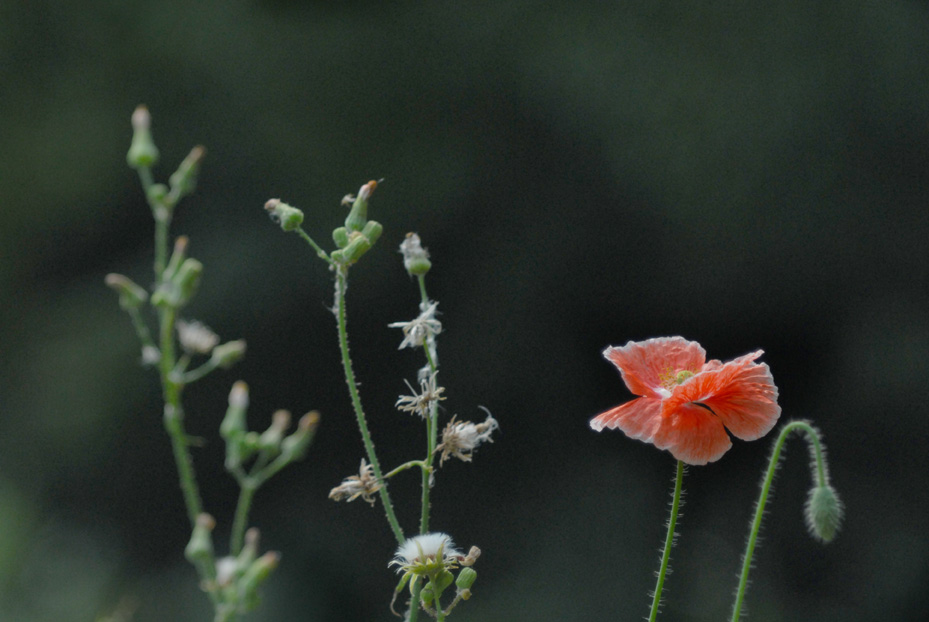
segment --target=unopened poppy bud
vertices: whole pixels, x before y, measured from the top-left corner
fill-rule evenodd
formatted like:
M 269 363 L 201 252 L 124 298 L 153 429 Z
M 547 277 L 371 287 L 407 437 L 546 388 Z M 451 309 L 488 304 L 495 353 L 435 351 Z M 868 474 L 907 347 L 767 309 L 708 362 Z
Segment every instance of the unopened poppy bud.
M 279 224 L 284 231 L 293 231 L 300 227 L 304 219 L 304 215 L 302 211 L 287 204 L 282 202 L 278 199 L 271 199 L 265 203 L 265 209 L 274 223 Z
M 291 418 L 291 413 L 286 410 L 276 410 L 272 416 L 272 422 L 268 429 L 260 435 L 259 442 L 260 449 L 271 451 L 278 451 L 286 431 L 290 424 Z
M 173 190 L 179 198 L 192 193 L 195 188 L 197 175 L 199 171 L 200 165 L 206 151 L 204 147 L 196 145 L 181 163 L 176 171 L 170 176 L 169 181 Z
M 147 291 L 127 277 L 120 274 L 110 273 L 105 278 L 105 284 L 119 294 L 119 303 L 121 308 L 125 310 L 136 309 L 142 306 L 148 299 L 148 295 Z
M 367 222 L 367 206 L 369 198 L 378 184 L 378 181 L 371 180 L 360 188 L 359 192 L 352 205 L 351 211 L 345 221 L 345 228 L 350 232 L 361 231 Z
M 230 367 L 239 361 L 244 357 L 246 350 L 246 342 L 243 340 L 235 340 L 217 346 L 212 350 L 211 360 L 215 366 L 226 369 Z
M 173 279 L 176 290 L 177 297 L 172 306 L 180 307 L 188 303 L 193 296 L 199 286 L 202 277 L 203 269 L 203 264 L 199 261 L 192 258 L 187 258 L 181 265 Z
M 332 236 L 336 246 L 340 249 L 344 248 L 348 245 L 349 241 L 349 235 L 348 230 L 344 227 L 337 227 L 333 232 Z
M 841 526 L 843 514 L 843 504 L 832 487 L 827 484 L 823 486 L 816 486 L 810 492 L 805 509 L 806 524 L 812 536 L 822 542 L 827 543 L 834 539 Z
M 281 450 L 282 454 L 290 461 L 300 460 L 304 457 L 315 435 L 319 420 L 319 413 L 314 410 L 302 416 L 298 423 L 297 430 L 282 441 Z
M 197 517 L 191 538 L 185 549 L 185 557 L 191 562 L 198 565 L 207 562 L 212 559 L 213 553 L 213 549 L 211 533 L 215 526 L 215 520 L 208 514 L 202 513 Z
M 421 242 L 419 236 L 415 233 L 409 232 L 400 246 L 400 251 L 403 257 L 404 266 L 410 276 L 421 276 L 426 274 L 431 268 L 431 264 L 428 251 L 421 246 Z
M 150 129 L 151 119 L 149 111 L 144 105 L 140 105 L 135 110 L 131 118 L 133 130 L 133 135 L 130 148 L 127 154 L 127 163 L 132 169 L 147 168 L 152 166 L 158 161 L 159 153 L 153 141 Z
M 222 438 L 228 440 L 246 432 L 246 413 L 249 403 L 249 398 L 248 385 L 243 381 L 236 381 L 230 392 L 228 402 L 229 405 L 225 416 L 220 426 L 220 434 Z
M 472 568 L 466 567 L 461 569 L 455 583 L 459 591 L 468 591 L 470 596 L 470 589 L 476 579 L 477 575 L 476 571 Z M 462 597 L 467 600 L 468 596 L 463 595 Z

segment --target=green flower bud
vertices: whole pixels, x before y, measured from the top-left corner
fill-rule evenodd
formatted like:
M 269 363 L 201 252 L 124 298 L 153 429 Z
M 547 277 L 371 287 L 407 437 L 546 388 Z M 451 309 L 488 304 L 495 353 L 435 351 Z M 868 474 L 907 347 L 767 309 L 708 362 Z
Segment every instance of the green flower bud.
M 373 246 L 381 236 L 384 227 L 378 222 L 372 220 L 367 222 L 362 230 L 362 235 L 368 239 L 369 243 Z
M 400 251 L 403 257 L 404 266 L 410 276 L 424 276 L 431 268 L 431 264 L 428 251 L 421 246 L 421 242 L 419 236 L 415 233 L 407 233 L 405 240 L 400 244 Z
M 121 308 L 125 310 L 136 309 L 142 306 L 148 299 L 148 295 L 147 291 L 125 276 L 120 274 L 110 273 L 105 278 L 105 284 L 119 294 L 119 303 Z
M 244 357 L 246 350 L 246 342 L 243 340 L 235 340 L 216 346 L 213 350 L 211 356 L 211 361 L 218 367 L 226 369 L 230 367 L 239 361 Z
M 431 582 L 438 594 L 440 594 L 455 581 L 455 577 L 450 571 L 443 569 Z
M 281 450 L 282 454 L 290 461 L 294 461 L 302 459 L 306 454 L 311 443 L 315 435 L 319 420 L 319 413 L 314 410 L 302 416 L 298 423 L 297 430 L 282 441 Z
M 213 556 L 213 549 L 211 533 L 215 526 L 215 520 L 208 514 L 202 512 L 197 518 L 192 534 L 191 538 L 185 549 L 185 556 L 187 560 L 196 565 L 200 566 L 211 561 Z
M 195 188 L 197 175 L 199 171 L 200 165 L 206 151 L 204 147 L 196 145 L 182 162 L 174 173 L 170 176 L 169 181 L 172 188 L 178 199 L 184 196 L 192 193 Z
M 162 276 L 162 282 L 173 279 L 177 273 L 182 263 L 186 258 L 186 251 L 189 241 L 188 236 L 179 236 L 175 241 L 171 257 Z
M 426 586 L 420 592 L 420 598 L 421 602 L 427 606 L 431 606 L 434 599 L 434 593 L 431 587 Z
M 378 181 L 371 180 L 360 188 L 357 197 L 353 203 L 349 214 L 345 221 L 345 228 L 350 232 L 361 231 L 367 222 L 367 208 L 368 200 L 378 184 Z
M 257 589 L 270 575 L 279 564 L 280 560 L 280 553 L 276 552 L 267 552 L 256 560 L 248 567 L 239 584 L 241 589 L 245 594 L 247 606 L 252 607 L 257 603 Z
M 132 169 L 148 168 L 157 163 L 159 155 L 158 150 L 153 141 L 150 130 L 151 118 L 148 110 L 144 105 L 140 105 L 135 110 L 131 118 L 133 130 L 133 135 L 130 148 L 127 154 L 127 163 Z
M 192 258 L 188 258 L 183 262 L 172 280 L 176 288 L 177 298 L 173 306 L 180 307 L 188 303 L 196 291 L 201 281 L 203 270 L 203 266 L 201 262 Z
M 264 451 L 269 451 L 276 452 L 280 451 L 281 444 L 285 433 L 290 424 L 291 418 L 291 413 L 286 410 L 276 410 L 272 416 L 272 422 L 268 429 L 259 437 L 259 448 Z
M 828 484 L 824 486 L 816 486 L 810 492 L 805 509 L 805 516 L 808 529 L 813 537 L 825 543 L 829 542 L 834 539 L 840 528 L 843 516 L 843 504 L 832 487 Z
M 265 207 L 272 221 L 281 226 L 282 230 L 287 231 L 293 231 L 300 227 L 304 219 L 304 215 L 302 211 L 287 204 L 282 202 L 278 199 L 272 199 L 266 202 Z
M 338 248 L 341 249 L 348 245 L 349 241 L 349 235 L 347 229 L 344 227 L 337 227 L 333 232 L 332 236 L 335 243 Z
M 230 392 L 228 402 L 229 405 L 225 416 L 220 426 L 220 433 L 221 437 L 227 440 L 243 435 L 247 431 L 246 424 L 246 414 L 249 403 L 248 385 L 242 381 L 236 381 Z
M 370 241 L 362 234 L 356 233 L 352 238 L 348 245 L 340 252 L 341 262 L 347 265 L 351 265 L 357 262 L 371 247 Z
M 471 587 L 476 579 L 477 575 L 476 571 L 472 568 L 466 567 L 461 569 L 455 582 L 456 586 L 459 590 L 470 590 Z

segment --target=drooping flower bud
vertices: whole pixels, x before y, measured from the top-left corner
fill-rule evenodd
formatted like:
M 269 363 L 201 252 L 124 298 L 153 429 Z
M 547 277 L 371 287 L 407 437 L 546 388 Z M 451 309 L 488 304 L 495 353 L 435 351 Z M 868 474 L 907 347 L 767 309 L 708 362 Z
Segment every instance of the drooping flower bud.
M 808 529 L 813 537 L 825 543 L 831 542 L 840 529 L 843 516 L 843 505 L 837 494 L 830 484 L 822 486 L 816 486 L 811 489 L 805 508 L 805 518 Z
M 127 163 L 132 169 L 148 168 L 157 163 L 159 155 L 158 150 L 153 141 L 150 129 L 151 125 L 151 116 L 146 106 L 140 105 L 135 110 L 131 118 L 133 130 L 133 135 L 130 148 L 127 154 Z

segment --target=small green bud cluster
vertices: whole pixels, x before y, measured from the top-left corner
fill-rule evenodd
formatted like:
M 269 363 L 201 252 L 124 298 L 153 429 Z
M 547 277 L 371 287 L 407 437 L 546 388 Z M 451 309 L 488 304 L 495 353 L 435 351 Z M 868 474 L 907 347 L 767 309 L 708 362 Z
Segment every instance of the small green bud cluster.
M 348 266 L 354 264 L 366 253 L 370 250 L 380 237 L 383 231 L 382 225 L 376 221 L 367 220 L 367 212 L 368 200 L 379 182 L 372 180 L 361 187 L 356 198 L 346 197 L 345 201 L 352 200 L 352 207 L 343 227 L 339 227 L 333 231 L 332 237 L 338 249 L 332 253 L 331 257 L 334 262 Z
M 239 381 L 233 385 L 229 395 L 228 408 L 220 427 L 220 434 L 226 443 L 226 469 L 235 474 L 242 475 L 245 463 L 254 457 L 257 470 L 249 476 L 261 482 L 288 463 L 302 459 L 306 453 L 318 426 L 319 416 L 315 411 L 306 414 L 299 421 L 295 431 L 288 435 L 286 433 L 291 424 L 291 414 L 285 410 L 278 410 L 272 416 L 272 424 L 262 433 L 247 430 L 246 415 L 249 402 L 248 387 L 245 382 Z

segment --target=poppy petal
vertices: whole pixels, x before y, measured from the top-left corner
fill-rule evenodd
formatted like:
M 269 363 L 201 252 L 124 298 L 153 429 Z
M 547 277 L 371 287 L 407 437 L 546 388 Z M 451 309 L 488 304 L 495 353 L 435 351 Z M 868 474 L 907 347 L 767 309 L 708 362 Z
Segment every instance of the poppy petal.
M 651 442 L 661 423 L 661 400 L 642 397 L 633 400 L 603 413 L 592 419 L 589 426 L 598 432 L 604 428 L 619 429 L 631 438 L 647 442 Z
M 657 398 L 663 397 L 658 390 L 662 388 L 663 382 L 662 376 L 681 370 L 700 371 L 704 365 L 707 356 L 703 348 L 696 342 L 687 341 L 681 337 L 652 338 L 642 342 L 629 341 L 624 347 L 608 347 L 603 353 L 604 357 L 611 361 L 620 371 L 624 381 L 631 392 L 636 395 Z
M 668 449 L 675 458 L 689 465 L 702 465 L 718 460 L 731 446 L 731 442 L 720 420 L 705 408 L 691 404 L 684 404 L 674 409 L 669 415 L 661 418 L 662 423 L 654 438 L 654 445 L 660 449 Z
M 755 440 L 763 436 L 773 428 L 779 417 L 781 410 L 777 403 L 778 391 L 767 365 L 752 362 L 764 352 L 759 350 L 692 377 L 675 389 L 672 397 L 667 400 L 665 408 L 672 409 L 687 403 L 699 402 L 712 410 L 733 435 L 743 440 Z

